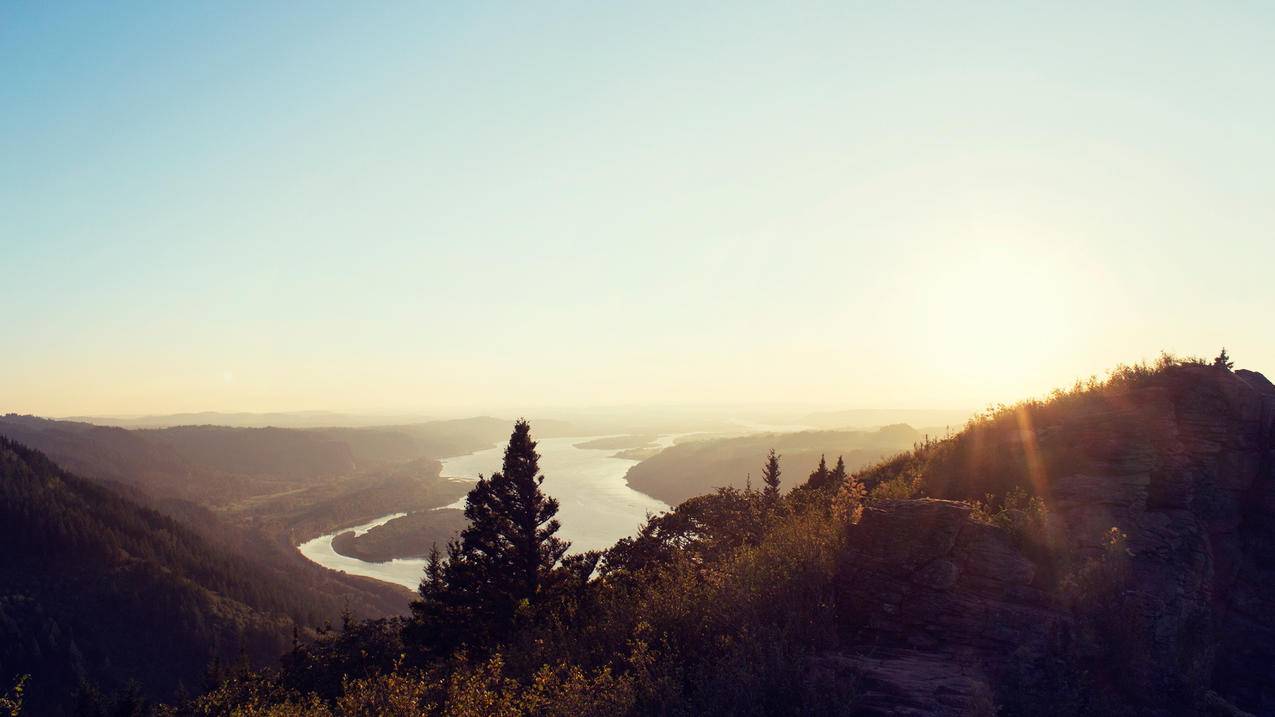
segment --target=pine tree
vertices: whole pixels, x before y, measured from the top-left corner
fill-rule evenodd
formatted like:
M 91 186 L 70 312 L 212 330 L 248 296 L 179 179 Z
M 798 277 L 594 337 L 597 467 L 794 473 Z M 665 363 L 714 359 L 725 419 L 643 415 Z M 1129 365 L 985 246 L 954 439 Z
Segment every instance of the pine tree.
M 420 592 L 423 597 L 441 592 L 444 586 L 443 569 L 440 552 L 435 542 L 431 547 L 425 571 L 425 578 L 420 587 Z
M 763 500 L 770 505 L 777 503 L 779 496 L 779 488 L 781 480 L 780 457 L 773 448 L 769 452 L 766 463 L 763 469 L 763 481 L 765 485 L 763 492 Z
M 444 567 L 438 547 L 434 543 L 429 553 L 425 571 L 425 575 L 418 588 L 419 599 L 411 604 L 411 608 L 414 616 L 423 620 L 440 615 L 443 609 L 446 587 Z
M 507 446 L 501 471 L 480 479 L 466 497 L 465 515 L 470 524 L 448 545 L 446 563 L 432 550 L 419 591 L 420 599 L 413 604 L 413 624 L 405 633 L 406 638 L 436 652 L 446 653 L 463 640 L 479 647 L 505 638 L 519 611 L 535 605 L 551 573 L 570 545 L 556 536 L 558 503 L 540 490 L 544 479 L 539 473 L 536 444 L 530 437 L 530 425 L 524 420 L 518 420 Z
M 1215 359 L 1213 363 L 1213 367 L 1222 368 L 1228 370 L 1233 369 L 1234 363 L 1230 358 L 1224 346 L 1219 354 Z
M 555 517 L 559 507 L 558 501 L 545 495 L 541 489 L 544 479 L 539 473 L 536 442 L 531 439 L 529 423 L 524 419 L 518 421 L 505 452 L 502 472 L 493 475 L 491 479 L 502 515 L 502 536 L 512 547 L 512 566 L 520 599 L 533 599 L 547 574 L 552 570 L 567 550 L 568 544 L 555 536 L 560 526 Z
M 129 680 L 123 688 L 114 694 L 110 714 L 120 717 L 143 717 L 151 712 L 149 708 L 148 701 L 144 695 L 140 684 L 135 680 Z
M 817 468 L 809 475 L 807 485 L 813 488 L 821 488 L 827 485 L 829 480 L 830 474 L 826 462 L 826 456 L 822 454 Z
M 847 470 L 843 456 L 838 456 L 837 462 L 829 474 L 827 485 L 835 487 L 842 485 L 846 480 L 848 476 Z
M 419 598 L 411 603 L 412 618 L 404 630 L 404 640 L 441 653 L 449 651 L 454 643 L 449 627 L 457 622 L 449 618 L 454 597 L 459 593 L 455 591 L 448 592 L 445 568 L 438 547 L 434 543 L 429 554 L 424 576 L 418 588 Z

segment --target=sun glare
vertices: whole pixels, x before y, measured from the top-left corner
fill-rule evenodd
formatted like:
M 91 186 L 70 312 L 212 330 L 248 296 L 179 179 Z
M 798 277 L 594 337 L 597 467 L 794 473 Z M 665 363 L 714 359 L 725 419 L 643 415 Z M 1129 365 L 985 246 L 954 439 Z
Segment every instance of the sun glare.
M 1071 340 L 1074 309 L 1080 303 L 1078 279 L 1066 262 L 1044 251 L 1034 251 L 1030 244 L 1007 242 L 970 249 L 931 265 L 923 293 L 926 342 L 942 354 L 934 357 L 951 372 L 952 380 L 998 387 L 1017 373 L 1032 370 L 1039 356 L 1050 354 Z

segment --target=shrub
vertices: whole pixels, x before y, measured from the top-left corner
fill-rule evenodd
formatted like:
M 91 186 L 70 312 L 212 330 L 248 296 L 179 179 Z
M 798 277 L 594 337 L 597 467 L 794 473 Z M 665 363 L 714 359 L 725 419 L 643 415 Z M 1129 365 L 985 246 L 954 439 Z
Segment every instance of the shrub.
M 18 677 L 12 688 L 6 693 L 0 696 L 0 711 L 9 717 L 19 717 L 22 711 L 23 705 L 23 694 L 29 677 L 25 675 Z

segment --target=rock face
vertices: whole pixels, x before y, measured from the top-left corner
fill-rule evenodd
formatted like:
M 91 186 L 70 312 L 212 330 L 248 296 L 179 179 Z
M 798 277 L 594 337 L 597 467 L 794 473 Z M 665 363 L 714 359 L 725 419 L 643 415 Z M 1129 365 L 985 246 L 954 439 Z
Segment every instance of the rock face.
M 993 683 L 1026 639 L 1043 644 L 1069 624 L 1069 617 L 1052 603 L 1050 596 L 1032 585 L 1038 568 L 1014 546 L 1006 530 L 971 520 L 968 504 L 927 499 L 883 502 L 867 509 L 853 534 L 841 573 L 838 607 L 846 633 L 844 642 L 865 647 L 857 659 L 863 693 L 863 708 L 873 714 L 919 715 L 973 713 L 980 704 L 990 708 Z
M 1255 714 L 1275 714 L 1275 387 L 1258 373 L 1185 365 L 1164 370 L 1130 390 L 1039 413 L 1035 424 L 983 437 L 977 453 L 958 456 L 965 470 L 980 471 L 980 454 L 997 455 L 997 443 L 1014 444 L 1048 508 L 1059 548 L 1072 556 L 1100 556 L 1113 526 L 1127 534 L 1127 574 L 1109 609 L 1120 637 L 1119 670 L 1094 676 L 1104 690 L 1140 714 L 1191 714 L 1233 706 Z M 852 530 L 840 572 L 837 603 L 845 644 L 852 644 L 866 714 L 989 714 L 1007 682 L 1073 648 L 1083 632 L 1058 580 L 1039 555 L 1033 560 L 1008 530 L 973 520 L 965 503 L 927 499 L 883 502 L 870 507 Z

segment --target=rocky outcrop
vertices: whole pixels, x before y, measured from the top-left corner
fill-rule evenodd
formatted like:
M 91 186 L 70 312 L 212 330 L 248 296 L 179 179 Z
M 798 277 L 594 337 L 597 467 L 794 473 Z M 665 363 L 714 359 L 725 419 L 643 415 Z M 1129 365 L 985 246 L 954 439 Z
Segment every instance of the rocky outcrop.
M 1255 714 L 1275 714 L 1275 387 L 1260 374 L 1198 366 L 1167 368 L 1127 391 L 1106 392 L 1034 413 L 1034 422 L 982 436 L 976 452 L 954 453 L 963 470 L 980 471 L 982 454 L 1003 456 L 996 443 L 1013 444 L 1049 510 L 1055 551 L 1080 560 L 1100 555 L 1114 526 L 1127 535 L 1127 573 L 1105 611 L 1119 634 L 1119 669 L 1094 676 L 1096 686 L 1139 714 L 1188 714 L 1229 704 Z M 863 712 L 870 714 L 971 714 L 990 709 L 1011 679 L 1076 649 L 1085 632 L 1052 564 L 1026 552 L 1007 530 L 973 520 L 965 503 L 929 499 L 881 502 L 870 507 L 852 530 L 840 573 L 836 608 L 862 683 Z
M 1006 662 L 1028 645 L 1042 651 L 1071 620 L 1043 591 L 1033 585 L 1038 567 L 1015 547 L 1007 531 L 971 520 L 968 504 L 927 499 L 883 502 L 868 508 L 855 529 L 840 572 L 838 608 L 845 632 L 843 643 L 861 646 L 857 659 L 862 685 L 862 708 L 873 714 L 966 714 L 986 705 Z

